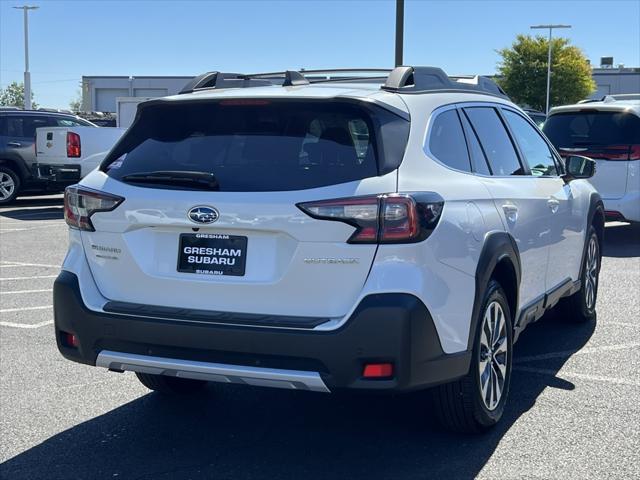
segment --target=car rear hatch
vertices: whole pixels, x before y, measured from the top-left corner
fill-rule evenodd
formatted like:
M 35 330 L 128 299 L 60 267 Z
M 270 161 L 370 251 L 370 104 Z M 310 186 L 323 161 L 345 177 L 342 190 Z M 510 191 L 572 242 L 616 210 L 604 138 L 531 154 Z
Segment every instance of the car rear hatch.
M 81 233 L 90 268 L 101 293 L 118 307 L 148 311 L 148 306 L 171 307 L 174 316 L 190 311 L 240 312 L 246 314 L 248 323 L 260 322 L 256 315 L 280 316 L 334 318 L 347 314 L 356 301 L 369 272 L 377 248 L 376 244 L 347 243 L 357 228 L 348 223 L 318 220 L 303 212 L 296 204 L 321 200 L 396 192 L 396 171 L 404 153 L 410 122 L 376 105 L 334 100 L 227 99 L 218 101 L 156 101 L 142 107 L 133 126 L 101 166 L 102 183 L 100 190 L 124 199 L 114 210 L 91 215 L 92 227 Z M 301 318 L 301 324 L 316 325 Z
M 596 108 L 586 107 L 576 111 L 566 111 L 550 115 L 542 129 L 562 155 L 583 155 L 594 159 L 597 164 L 596 173 L 591 182 L 605 199 L 616 199 L 624 196 L 627 188 L 629 161 L 640 160 L 640 118 L 631 112 L 616 110 L 600 110 Z

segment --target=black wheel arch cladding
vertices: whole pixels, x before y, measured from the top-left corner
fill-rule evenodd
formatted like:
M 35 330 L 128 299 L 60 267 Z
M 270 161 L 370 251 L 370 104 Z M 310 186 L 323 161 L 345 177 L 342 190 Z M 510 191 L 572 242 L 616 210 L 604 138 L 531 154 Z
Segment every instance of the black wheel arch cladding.
M 485 294 L 492 279 L 498 281 L 505 293 L 511 312 L 512 321 L 517 313 L 519 288 L 521 276 L 521 261 L 516 243 L 512 236 L 506 232 L 499 231 L 489 233 L 485 240 L 476 269 L 475 280 L 475 292 L 473 308 L 470 325 L 467 350 L 471 351 L 473 347 L 475 334 Z M 500 273 L 503 278 L 495 278 L 496 271 Z M 505 275 L 510 282 L 505 282 Z

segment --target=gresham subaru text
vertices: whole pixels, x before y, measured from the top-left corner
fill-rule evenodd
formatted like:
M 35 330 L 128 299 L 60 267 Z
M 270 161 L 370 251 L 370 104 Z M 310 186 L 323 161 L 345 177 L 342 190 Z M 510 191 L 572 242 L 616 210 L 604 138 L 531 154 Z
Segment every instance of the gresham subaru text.
M 605 217 L 601 198 L 586 179 L 594 174 L 594 161 L 578 156 L 561 157 L 539 129 L 495 84 L 483 77 L 450 77 L 435 67 L 399 67 L 393 70 L 284 72 L 251 76 L 210 72 L 194 79 L 181 94 L 141 103 L 135 121 L 97 169 L 65 192 L 65 218 L 70 227 L 70 247 L 54 287 L 55 332 L 59 349 L 67 359 L 119 372 L 132 370 L 149 389 L 175 394 L 198 391 L 208 381 L 326 392 L 342 389 L 399 392 L 429 389 L 437 415 L 446 427 L 463 432 L 483 431 L 500 421 L 507 401 L 512 370 L 512 346 L 525 327 L 557 304 L 577 323 L 594 319 Z

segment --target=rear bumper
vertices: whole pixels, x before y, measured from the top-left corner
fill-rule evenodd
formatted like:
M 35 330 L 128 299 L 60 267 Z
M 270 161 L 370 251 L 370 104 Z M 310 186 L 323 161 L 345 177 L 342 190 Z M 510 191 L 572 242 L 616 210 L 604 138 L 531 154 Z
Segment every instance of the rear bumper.
M 242 327 L 201 322 L 197 323 L 91 311 L 83 303 L 76 275 L 63 270 L 54 284 L 54 311 L 57 346 L 64 357 L 77 362 L 120 370 L 147 371 L 144 366 L 151 368 L 151 372 L 221 381 L 291 388 L 305 387 L 310 390 L 323 391 L 343 388 L 373 390 L 408 391 L 450 381 L 467 374 L 470 362 L 470 352 L 444 354 L 431 317 L 426 307 L 417 297 L 407 294 L 379 294 L 366 297 L 343 327 L 334 331 L 311 331 L 271 328 Z M 365 363 L 388 363 L 394 364 L 394 378 L 372 380 L 361 378 Z M 78 348 L 70 347 L 64 343 L 63 332 L 74 333 L 80 342 Z M 203 371 L 205 377 L 195 376 Z
M 65 164 L 61 165 L 57 164 L 38 164 L 37 167 L 36 177 L 40 180 L 62 184 L 69 185 L 79 182 L 81 178 L 81 166 L 77 164 Z
M 628 191 L 622 198 L 616 199 L 611 199 L 603 198 L 605 209 L 605 214 L 608 221 L 625 221 L 640 222 L 640 190 L 636 190 L 632 191 Z

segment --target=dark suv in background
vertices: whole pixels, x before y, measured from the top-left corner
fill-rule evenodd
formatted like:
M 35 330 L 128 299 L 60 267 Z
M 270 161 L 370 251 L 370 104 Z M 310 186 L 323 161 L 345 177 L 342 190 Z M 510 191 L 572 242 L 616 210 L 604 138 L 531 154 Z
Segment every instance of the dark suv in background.
M 51 192 L 62 191 L 66 185 L 54 184 L 37 179 L 34 173 L 34 167 L 36 160 L 34 147 L 36 128 L 58 126 L 64 127 L 83 126 L 96 126 L 90 122 L 74 115 L 46 111 L 5 108 L 0 110 L 0 206 L 12 202 L 21 192 Z

